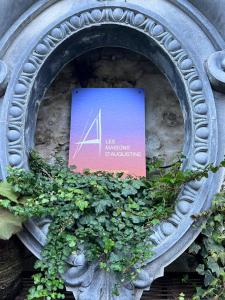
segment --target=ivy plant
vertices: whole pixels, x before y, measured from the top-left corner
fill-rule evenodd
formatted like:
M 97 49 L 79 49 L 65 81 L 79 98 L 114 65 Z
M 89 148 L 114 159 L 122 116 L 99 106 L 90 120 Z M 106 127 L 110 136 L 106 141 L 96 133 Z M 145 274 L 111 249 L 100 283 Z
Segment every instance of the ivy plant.
M 13 214 L 8 210 L 2 207 L 0 207 L 0 239 L 6 240 L 8 239 L 14 234 L 18 232 L 22 229 L 22 218 Z M 8 182 L 4 181 L 5 182 L 0 182 L 0 198 L 4 198 L 13 203 L 17 203 L 18 199 L 18 194 L 13 191 L 11 186 Z
M 21 221 L 34 217 L 46 217 L 51 219 L 47 237 L 47 241 L 41 253 L 42 259 L 36 262 L 35 266 L 39 271 L 34 277 L 34 286 L 30 289 L 28 300 L 43 298 L 48 299 L 64 299 L 62 275 L 65 271 L 65 262 L 70 254 L 76 255 L 83 251 L 88 262 L 98 262 L 100 268 L 108 272 L 118 273 L 122 282 L 131 282 L 135 279 L 140 267 L 153 255 L 153 247 L 149 240 L 152 227 L 170 215 L 173 209 L 178 195 L 183 184 L 189 181 L 201 178 L 208 175 L 209 170 L 216 172 L 217 168 L 210 166 L 201 171 L 181 171 L 182 158 L 168 167 L 164 167 L 162 161 L 156 159 L 151 161 L 147 168 L 148 178 L 134 178 L 129 176 L 125 177 L 122 173 L 114 174 L 103 172 L 92 173 L 86 169 L 83 174 L 74 172 L 74 168 L 68 167 L 63 160 L 57 159 L 56 164 L 49 164 L 42 160 L 36 153 L 32 152 L 30 156 L 30 171 L 14 168 L 9 169 L 9 175 L 0 192 L 0 206 Z
M 216 195 L 211 208 L 197 216 L 194 216 L 196 222 L 203 221 L 202 230 L 202 237 L 199 241 L 201 242 L 196 242 L 190 247 L 189 251 L 195 255 L 198 254 L 200 257 L 201 262 L 198 266 L 196 271 L 204 277 L 204 287 L 197 287 L 196 293 L 193 298 L 193 300 L 207 299 L 214 300 L 225 300 L 225 191 L 223 190 L 217 195 Z

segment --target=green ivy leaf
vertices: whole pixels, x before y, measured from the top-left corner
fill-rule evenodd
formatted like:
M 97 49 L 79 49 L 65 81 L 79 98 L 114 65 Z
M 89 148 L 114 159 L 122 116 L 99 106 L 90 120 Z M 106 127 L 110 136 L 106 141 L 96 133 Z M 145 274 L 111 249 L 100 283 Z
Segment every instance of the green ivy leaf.
M 111 207 L 112 205 L 112 201 L 109 199 L 100 199 L 98 200 L 91 205 L 94 207 L 95 207 L 96 213 L 99 214 L 105 211 L 106 211 L 107 207 Z
M 212 282 L 214 278 L 214 277 L 210 271 L 208 270 L 207 270 L 204 275 L 205 276 L 204 279 L 204 283 L 206 287 L 210 285 Z
M 77 199 L 75 203 L 78 208 L 82 211 L 83 211 L 89 206 L 89 202 L 82 199 Z
M 220 272 L 220 268 L 218 264 L 212 257 L 208 257 L 207 264 L 209 268 L 212 272 L 217 274 L 219 277 Z
M 125 185 L 125 188 L 122 189 L 121 194 L 126 197 L 130 196 L 131 195 L 135 195 L 137 193 L 137 189 L 129 185 Z
M 7 210 L 2 208 L 0 208 L 0 239 L 6 240 L 10 239 L 12 235 L 18 233 L 22 228 L 22 218 L 15 216 Z
M 190 246 L 189 251 L 191 253 L 196 254 L 201 250 L 201 246 L 196 243 L 194 243 Z
M 185 294 L 184 293 L 180 293 L 179 296 L 178 300 L 185 300 Z
M 0 181 L 0 198 L 4 198 L 8 199 L 13 202 L 17 203 L 18 202 L 19 194 L 15 193 L 12 188 L 12 185 L 10 184 L 6 181 L 2 181 L 1 183 Z
M 107 253 L 112 252 L 110 251 L 114 248 L 115 244 L 115 243 L 112 239 L 106 238 L 103 239 L 104 245 L 104 251 L 107 255 Z
M 205 273 L 205 268 L 203 264 L 199 264 L 197 268 L 196 269 L 196 270 L 200 275 L 204 275 Z

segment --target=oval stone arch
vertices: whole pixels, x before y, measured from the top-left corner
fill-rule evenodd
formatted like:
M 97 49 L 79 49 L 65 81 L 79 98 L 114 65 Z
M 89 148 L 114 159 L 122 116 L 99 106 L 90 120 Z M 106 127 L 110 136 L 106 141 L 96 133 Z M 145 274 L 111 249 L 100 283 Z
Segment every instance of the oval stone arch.
M 126 3 L 118 5 L 90 6 L 75 13 L 71 12 L 53 25 L 49 24 L 40 32 L 38 40 L 34 39 L 27 48 L 23 57 L 17 64 L 11 78 L 3 101 L 2 112 L 3 124 L 1 132 L 5 137 L 1 151 L 1 159 L 2 177 L 6 177 L 6 169 L 8 165 L 19 167 L 28 168 L 27 156 L 33 144 L 37 114 L 40 102 L 46 90 L 57 74 L 68 62 L 92 49 L 103 47 L 119 47 L 126 48 L 139 53 L 147 57 L 166 75 L 179 99 L 184 118 L 185 128 L 185 135 L 184 152 L 187 157 L 184 166 L 193 169 L 205 167 L 209 162 L 216 164 L 221 158 L 217 150 L 219 145 L 216 110 L 213 93 L 200 59 L 191 47 L 187 47 L 185 41 L 164 19 L 152 12 L 130 4 Z M 199 212 L 203 209 L 209 207 L 212 196 L 219 188 L 222 176 L 218 173 L 200 181 L 186 184 L 179 195 L 174 212 L 169 219 L 156 226 L 149 237 L 155 246 L 155 254 L 143 269 L 134 285 L 136 289 L 134 294 L 131 287 L 126 286 L 122 287 L 120 299 L 139 299 L 143 289 L 148 288 L 153 279 L 163 275 L 164 268 L 181 254 L 193 241 L 199 233 L 200 229 L 192 227 L 193 221 L 191 216 Z M 78 257 L 70 257 L 68 261 L 68 270 L 64 277 L 68 290 L 72 291 L 77 299 L 89 299 L 90 294 L 95 299 L 110 299 L 111 292 L 107 291 L 102 297 L 100 293 L 100 287 L 111 290 L 116 279 L 112 273 L 110 278 L 97 268 L 95 263 L 88 265 L 82 255 Z M 46 240 L 46 236 L 49 220 L 34 220 L 27 221 L 23 232 L 19 236 L 24 243 L 36 256 L 40 258 L 40 252 Z M 91 278 L 89 285 L 85 285 L 87 278 Z M 213 51 L 212 44 L 207 51 Z M 107 285 L 107 279 L 112 283 Z
M 36 117 L 35 103 L 39 106 L 40 100 L 41 100 L 46 89 L 62 68 L 64 68 L 67 63 L 76 58 L 95 49 L 108 47 L 113 48 L 125 48 L 142 55 L 154 62 L 157 66 L 167 77 L 180 100 L 181 109 L 185 115 L 191 115 L 186 90 L 178 70 L 166 52 L 159 48 L 157 44 L 146 35 L 130 27 L 111 24 L 105 24 L 100 27 L 93 26 L 82 30 L 76 34 L 70 37 L 56 48 L 52 54 L 47 59 L 39 71 L 35 79 L 36 83 L 31 90 L 30 100 L 31 98 L 32 113 L 29 113 L 26 120 L 27 126 L 25 127 L 34 132 L 35 126 L 32 130 L 31 126 L 33 118 Z M 193 138 L 192 129 L 191 118 L 186 118 L 185 121 L 186 134 L 185 151 L 187 153 Z M 34 143 L 32 139 L 34 135 L 32 133 L 25 142 L 26 146 L 28 149 L 32 148 Z M 32 68 L 31 64 L 24 66 Z M 186 62 L 189 63 L 188 59 Z

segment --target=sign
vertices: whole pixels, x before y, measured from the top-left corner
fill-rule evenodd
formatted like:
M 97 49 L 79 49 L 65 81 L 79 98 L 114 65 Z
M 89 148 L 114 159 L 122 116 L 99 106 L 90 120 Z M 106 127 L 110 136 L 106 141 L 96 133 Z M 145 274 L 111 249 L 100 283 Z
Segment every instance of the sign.
M 145 111 L 144 90 L 133 88 L 81 88 L 73 90 L 72 101 L 71 126 L 69 160 L 69 166 L 73 165 L 77 167 L 76 171 L 81 172 L 85 169 L 89 169 L 93 171 L 123 172 L 133 176 L 146 176 L 145 143 Z

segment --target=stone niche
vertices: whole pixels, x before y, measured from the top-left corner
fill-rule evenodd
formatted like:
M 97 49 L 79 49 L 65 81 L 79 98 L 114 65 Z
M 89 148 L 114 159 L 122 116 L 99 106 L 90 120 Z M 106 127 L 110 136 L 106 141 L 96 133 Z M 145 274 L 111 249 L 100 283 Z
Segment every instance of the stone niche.
M 6 178 L 8 165 L 28 169 L 28 153 L 33 146 L 34 136 L 37 150 L 51 162 L 57 154 L 67 159 L 69 144 L 71 91 L 73 87 L 138 87 L 146 89 L 146 151 L 148 157 L 162 155 L 169 162 L 183 149 L 186 158 L 183 167 L 192 169 L 203 168 L 209 163 L 217 164 L 224 157 L 225 141 L 224 117 L 225 113 L 225 67 L 225 42 L 217 28 L 222 26 L 222 22 L 212 25 L 209 11 L 224 11 L 207 0 L 205 15 L 207 20 L 198 9 L 191 4 L 197 1 L 137 0 L 115 1 L 85 0 L 38 0 L 30 7 L 31 1 L 24 0 L 24 12 L 15 23 L 13 17 L 7 27 L 13 24 L 0 41 L 0 133 L 2 139 L 0 145 L 0 178 Z M 224 172 L 222 171 L 205 179 L 188 183 L 184 186 L 177 200 L 174 211 L 167 220 L 157 225 L 149 238 L 155 243 L 154 256 L 143 268 L 134 284 L 135 292 L 124 285 L 118 300 L 140 300 L 143 291 L 150 288 L 152 282 L 163 274 L 165 268 L 185 251 L 198 235 L 201 229 L 193 225 L 192 215 L 210 207 L 213 196 L 221 188 Z M 72 261 L 67 261 L 69 270 L 65 276 L 66 289 L 72 292 L 77 300 L 111 300 L 111 288 L 116 280 L 112 273 L 107 276 L 92 265 L 87 265 L 84 257 L 73 257 Z M 24 226 L 24 231 L 19 234 L 20 239 L 35 256 L 39 258 L 47 232 L 49 220 L 29 220 Z M 3 1 L 9 11 L 13 4 L 12 0 Z M 83 261 L 82 265 L 76 263 L 77 259 Z M 40 99 L 44 100 L 38 110 Z M 218 6 L 222 0 L 215 0 Z M 201 9 L 203 1 L 198 1 Z
M 145 57 L 130 51 L 120 48 L 101 48 L 92 51 L 74 60 L 70 63 L 61 71 L 48 90 L 44 97 L 39 110 L 36 133 L 36 150 L 45 158 L 51 161 L 57 156 L 68 159 L 70 124 L 71 90 L 75 87 L 90 87 L 94 88 L 103 87 L 125 87 L 129 87 L 144 88 L 146 97 L 146 157 L 160 156 L 164 158 L 166 163 L 171 162 L 182 151 L 183 141 L 183 117 L 180 109 L 179 102 L 166 77 Z

